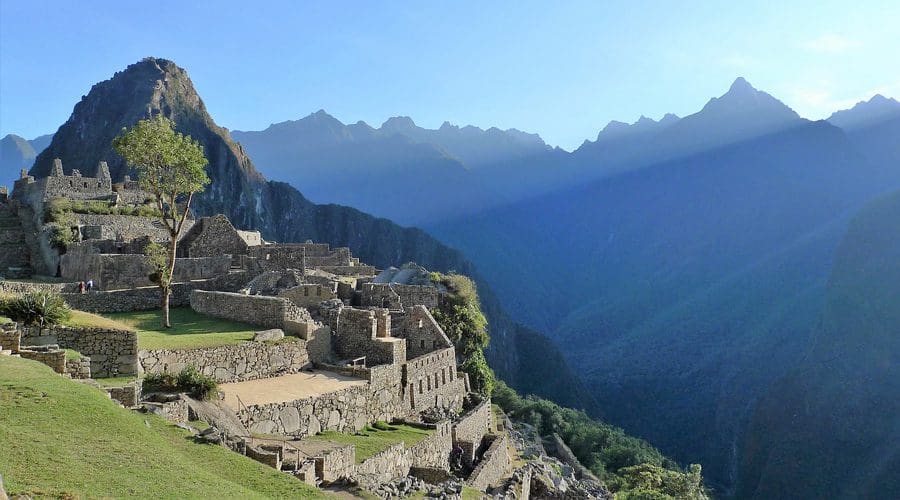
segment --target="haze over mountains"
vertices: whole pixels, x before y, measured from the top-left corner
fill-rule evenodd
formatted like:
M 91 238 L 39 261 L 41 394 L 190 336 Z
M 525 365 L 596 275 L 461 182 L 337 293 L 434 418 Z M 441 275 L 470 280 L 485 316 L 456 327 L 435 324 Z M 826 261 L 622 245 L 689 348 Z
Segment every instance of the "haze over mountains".
M 444 126 L 433 130 L 419 127 L 408 117 L 391 118 L 376 129 L 362 122 L 346 125 L 322 111 L 257 132 L 229 133 L 213 124 L 185 76 L 156 59 L 153 67 L 127 70 L 129 85 L 148 85 L 148 93 L 116 111 L 115 124 L 136 118 L 153 96 L 164 95 L 181 130 L 200 138 L 212 156 L 214 185 L 198 206 L 203 213 L 222 212 L 279 240 L 315 239 L 348 246 L 376 266 L 412 259 L 433 268 L 475 272 L 483 279 L 495 339 L 507 355 L 492 358 L 493 366 L 520 386 L 569 403 L 589 400 L 570 376 L 569 365 L 600 404 L 583 404 L 616 425 L 644 437 L 685 463 L 698 461 L 719 493 L 743 498 L 866 497 L 897 491 L 898 407 L 889 401 L 897 394 L 896 311 L 900 309 L 893 263 L 900 245 L 896 197 L 872 202 L 900 187 L 900 102 L 879 95 L 817 123 L 803 119 L 780 101 L 739 77 L 726 92 L 689 116 L 610 123 L 572 153 L 546 145 L 538 136 L 509 129 Z M 65 135 L 34 166 L 37 173 L 53 158 L 83 156 L 90 173 L 112 136 L 79 142 Z M 288 182 L 316 202 L 346 204 L 401 223 L 421 225 L 462 255 L 423 234 L 343 207 L 314 205 L 287 184 L 265 181 L 253 165 L 270 178 Z M 77 110 L 60 131 L 113 116 L 85 116 Z M 566 365 L 534 330 L 549 334 L 568 361 Z

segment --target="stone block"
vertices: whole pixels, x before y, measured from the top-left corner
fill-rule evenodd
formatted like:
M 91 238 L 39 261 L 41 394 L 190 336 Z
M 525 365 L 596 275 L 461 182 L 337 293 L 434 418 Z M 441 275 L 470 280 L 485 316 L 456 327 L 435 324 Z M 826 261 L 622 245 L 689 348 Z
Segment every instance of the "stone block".
M 280 339 L 284 338 L 285 334 L 283 330 L 278 328 L 274 328 L 255 332 L 253 340 L 259 342 L 280 340 Z

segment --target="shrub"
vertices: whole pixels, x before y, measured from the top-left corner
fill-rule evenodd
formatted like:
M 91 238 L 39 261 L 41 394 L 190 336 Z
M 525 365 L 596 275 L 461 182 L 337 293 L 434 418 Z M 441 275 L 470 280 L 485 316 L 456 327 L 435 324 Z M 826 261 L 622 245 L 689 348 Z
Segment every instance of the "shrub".
M 59 294 L 46 290 L 38 290 L 13 297 L 0 302 L 0 314 L 27 325 L 48 326 L 58 324 L 68 319 L 71 315 L 71 310 L 64 300 Z
M 202 373 L 192 365 L 189 365 L 177 374 L 166 372 L 155 374 L 147 374 L 143 381 L 143 387 L 153 390 L 169 391 L 173 392 L 177 391 L 186 392 L 199 399 L 208 399 L 217 391 L 217 384 L 214 379 Z

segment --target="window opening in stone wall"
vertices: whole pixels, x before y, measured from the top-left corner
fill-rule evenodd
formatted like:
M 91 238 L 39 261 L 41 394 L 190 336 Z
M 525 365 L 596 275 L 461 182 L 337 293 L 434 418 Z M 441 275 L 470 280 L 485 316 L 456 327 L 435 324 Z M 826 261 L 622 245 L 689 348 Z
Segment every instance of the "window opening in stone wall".
M 420 341 L 420 348 L 424 349 L 425 347 L 425 340 L 423 339 L 421 340 Z

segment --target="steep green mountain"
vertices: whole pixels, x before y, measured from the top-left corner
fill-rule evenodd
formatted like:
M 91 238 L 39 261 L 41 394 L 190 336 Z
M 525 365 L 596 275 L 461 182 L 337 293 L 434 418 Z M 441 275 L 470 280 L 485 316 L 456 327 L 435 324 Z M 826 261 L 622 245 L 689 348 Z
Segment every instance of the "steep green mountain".
M 120 180 L 128 173 L 124 161 L 112 150 L 111 141 L 120 131 L 152 113 L 163 113 L 174 121 L 179 131 L 190 135 L 204 146 L 209 163 L 208 171 L 213 183 L 195 200 L 194 208 L 199 215 L 224 213 L 240 228 L 260 230 L 266 239 L 280 241 L 323 241 L 335 246 L 347 246 L 364 261 L 380 267 L 415 261 L 431 269 L 445 272 L 453 270 L 479 278 L 476 270 L 460 253 L 440 243 L 419 229 L 401 227 L 386 219 L 379 219 L 355 209 L 336 205 L 315 205 L 289 184 L 268 181 L 258 172 L 241 146 L 232 140 L 227 130 L 216 125 L 208 113 L 185 70 L 165 59 L 147 58 L 117 73 L 110 79 L 99 83 L 76 105 L 72 114 L 56 133 L 47 149 L 37 157 L 31 175 L 47 175 L 54 158 L 62 158 L 65 171 L 79 169 L 84 175 L 94 175 L 99 160 L 106 161 L 115 180 Z M 559 353 L 546 338 L 513 322 L 504 312 L 486 284 L 480 286 L 493 341 L 488 358 L 500 376 L 522 392 L 533 392 L 576 407 L 591 408 L 592 401 L 569 370 Z M 522 360 L 542 360 L 539 365 L 523 365 Z
M 799 121 L 797 126 L 735 144 L 617 174 L 600 181 L 430 228 L 439 238 L 460 249 L 475 262 L 513 316 L 542 331 L 548 331 L 596 395 L 603 418 L 650 441 L 680 461 L 701 461 L 707 478 L 725 494 L 733 490 L 745 426 L 756 401 L 773 381 L 791 369 L 820 313 L 832 257 L 850 215 L 866 201 L 890 186 L 900 186 L 900 169 L 869 162 L 843 131 L 824 122 Z
M 749 426 L 738 493 L 742 498 L 900 498 L 900 329 L 900 192 L 868 205 L 852 222 L 838 249 L 829 281 L 824 311 L 806 350 L 794 368 L 773 386 L 762 399 Z
M 12 189 L 12 184 L 19 176 L 20 170 L 30 168 L 34 162 L 38 152 L 42 151 L 50 143 L 51 135 L 43 135 L 31 140 L 27 140 L 15 134 L 9 134 L 0 140 L 0 184 Z

